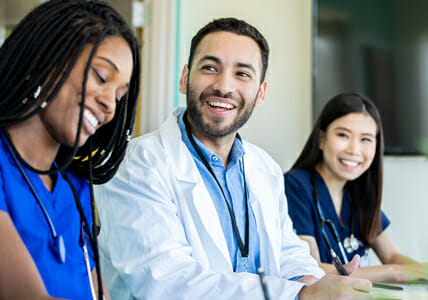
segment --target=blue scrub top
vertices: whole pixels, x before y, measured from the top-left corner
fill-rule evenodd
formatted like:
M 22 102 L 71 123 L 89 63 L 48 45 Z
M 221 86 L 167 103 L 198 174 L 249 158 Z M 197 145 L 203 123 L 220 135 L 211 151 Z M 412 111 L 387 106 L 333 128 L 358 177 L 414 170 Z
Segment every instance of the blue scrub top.
M 319 249 L 320 261 L 324 263 L 331 263 L 332 258 L 330 252 L 321 232 L 320 218 L 316 208 L 311 181 L 311 170 L 298 169 L 287 172 L 284 176 L 285 184 L 285 191 L 288 203 L 288 210 L 295 230 L 298 235 L 306 235 L 313 236 L 316 240 Z M 351 234 L 351 208 L 349 199 L 345 195 L 341 211 L 342 225 L 341 225 L 328 189 L 322 177 L 316 172 L 315 173 L 320 205 L 325 218 L 331 220 L 339 234 L 340 240 L 342 241 Z M 329 227 L 325 224 L 325 230 L 336 254 L 340 256 L 342 261 L 341 253 L 335 238 Z M 359 221 L 356 212 L 353 217 L 354 227 L 354 236 L 361 241 L 361 236 L 359 232 Z M 355 254 L 364 255 L 367 247 L 362 244 L 357 250 L 350 253 L 346 253 L 350 262 Z M 382 231 L 390 224 L 389 220 L 382 211 Z
M 8 213 L 25 245 L 30 253 L 44 282 L 46 289 L 51 296 L 72 299 L 91 299 L 89 280 L 83 254 L 83 249 L 79 243 L 81 228 L 81 222 L 71 189 L 63 177 L 58 173 L 53 192 L 48 191 L 38 175 L 25 168 L 26 173 L 32 182 L 39 196 L 48 212 L 58 234 L 63 235 L 66 251 L 66 260 L 65 264 L 60 263 L 53 250 L 53 238 L 47 221 L 40 207 L 15 163 L 2 139 L 0 139 L 0 209 Z M 80 198 L 86 217 L 91 226 L 92 221 L 91 214 L 89 185 L 84 179 L 80 179 L 72 174 L 67 173 Z M 91 271 L 94 265 L 92 249 L 87 241 L 91 267 Z M 1 129 L 0 134 L 4 135 Z

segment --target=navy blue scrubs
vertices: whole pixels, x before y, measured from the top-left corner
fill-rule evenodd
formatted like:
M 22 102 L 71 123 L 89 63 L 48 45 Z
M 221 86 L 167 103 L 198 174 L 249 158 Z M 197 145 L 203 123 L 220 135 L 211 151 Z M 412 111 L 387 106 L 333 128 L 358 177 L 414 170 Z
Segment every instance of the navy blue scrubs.
M 324 263 L 331 263 L 332 258 L 328 247 L 324 239 L 321 231 L 320 218 L 317 211 L 311 181 L 311 170 L 298 169 L 287 172 L 284 176 L 285 184 L 285 191 L 288 203 L 288 211 L 293 223 L 294 229 L 298 235 L 304 235 L 313 236 L 316 240 L 319 249 L 320 261 Z M 321 176 L 315 170 L 315 177 L 320 205 L 325 218 L 331 220 L 339 234 L 340 240 L 342 241 L 351 234 L 351 224 L 353 221 L 354 235 L 361 242 L 361 236 L 359 232 L 359 221 L 356 213 L 352 219 L 350 202 L 345 193 L 341 211 L 342 225 L 335 210 L 334 205 L 327 187 Z M 340 250 L 333 233 L 327 225 L 325 225 L 325 230 L 336 254 L 340 256 L 343 262 Z M 349 262 L 355 254 L 364 255 L 367 248 L 361 244 L 359 248 L 351 253 L 346 253 Z M 391 223 L 382 211 L 382 231 Z

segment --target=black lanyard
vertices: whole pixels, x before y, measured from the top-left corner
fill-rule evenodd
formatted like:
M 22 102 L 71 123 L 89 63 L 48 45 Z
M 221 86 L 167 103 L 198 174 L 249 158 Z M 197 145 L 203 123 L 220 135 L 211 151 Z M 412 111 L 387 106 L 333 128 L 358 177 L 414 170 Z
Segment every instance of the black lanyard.
M 246 211 L 245 234 L 245 244 L 244 244 L 240 235 L 236 220 L 231 207 L 225 195 L 224 191 L 215 174 L 211 167 L 199 148 L 194 139 L 190 129 L 190 125 L 187 118 L 187 111 L 183 114 L 183 119 L 185 126 L 187 135 L 192 145 L 205 166 L 211 174 L 215 180 L 217 184 L 220 189 L 226 204 L 232 223 L 233 230 L 238 242 L 239 249 L 242 257 L 248 257 L 249 249 L 249 223 L 248 200 L 246 183 L 245 174 L 244 164 L 244 160 L 242 157 L 242 162 L 244 183 L 244 187 L 245 203 Z M 240 139 L 239 135 L 236 136 Z

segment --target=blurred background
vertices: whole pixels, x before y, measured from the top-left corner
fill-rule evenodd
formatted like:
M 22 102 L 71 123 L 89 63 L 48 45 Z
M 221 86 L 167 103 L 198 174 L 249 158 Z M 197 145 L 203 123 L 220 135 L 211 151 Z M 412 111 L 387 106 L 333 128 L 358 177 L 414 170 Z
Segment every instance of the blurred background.
M 265 104 L 256 110 L 248 123 L 240 132 L 243 137 L 265 149 L 279 164 L 284 172 L 288 170 L 296 158 L 309 134 L 314 120 L 323 104 L 338 92 L 357 91 L 366 95 L 376 102 L 383 116 L 388 146 L 385 160 L 383 209 L 392 221 L 390 228 L 392 236 L 400 251 L 420 261 L 428 261 L 428 197 L 424 188 L 428 181 L 428 161 L 425 155 L 425 140 L 428 135 L 428 45 L 426 9 L 428 4 L 427 0 L 363 0 L 355 1 L 333 0 L 152 0 L 109 0 L 134 28 L 141 42 L 143 59 L 140 104 L 135 135 L 140 135 L 157 128 L 177 105 L 185 105 L 185 97 L 178 92 L 178 82 L 182 68 L 187 61 L 191 37 L 203 26 L 215 18 L 232 16 L 243 19 L 257 27 L 265 36 L 272 48 L 267 76 L 267 91 Z M 0 43 L 26 13 L 41 2 L 34 0 L 0 0 Z

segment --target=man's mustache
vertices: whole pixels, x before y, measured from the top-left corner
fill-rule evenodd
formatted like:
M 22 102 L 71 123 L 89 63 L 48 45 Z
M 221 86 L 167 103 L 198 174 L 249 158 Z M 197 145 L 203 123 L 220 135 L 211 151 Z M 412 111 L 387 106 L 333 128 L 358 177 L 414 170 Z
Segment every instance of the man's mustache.
M 233 96 L 232 92 L 222 93 L 221 91 L 217 90 L 212 90 L 204 92 L 201 95 L 201 99 L 205 99 L 211 97 L 217 97 L 229 99 L 234 99 Z

